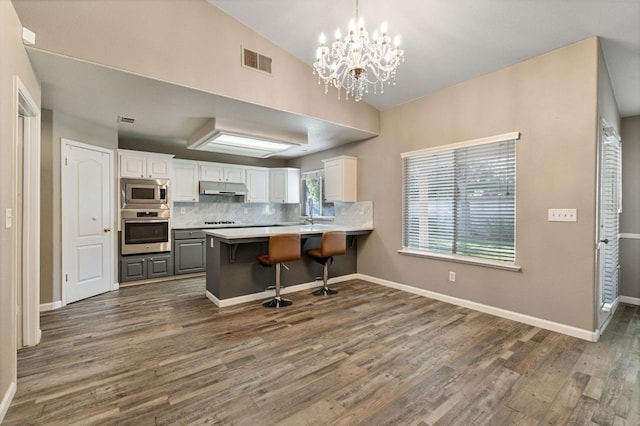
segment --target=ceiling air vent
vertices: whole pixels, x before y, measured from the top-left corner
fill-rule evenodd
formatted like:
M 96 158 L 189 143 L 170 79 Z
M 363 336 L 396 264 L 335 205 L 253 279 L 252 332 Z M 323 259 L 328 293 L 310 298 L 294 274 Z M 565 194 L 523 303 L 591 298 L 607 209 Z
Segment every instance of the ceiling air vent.
M 271 70 L 272 58 L 266 56 L 245 48 L 242 48 L 242 65 L 245 67 L 250 68 L 266 73 L 270 74 L 273 72 Z
M 121 115 L 119 116 L 118 117 L 118 123 L 133 125 L 135 122 L 135 118 L 123 116 Z

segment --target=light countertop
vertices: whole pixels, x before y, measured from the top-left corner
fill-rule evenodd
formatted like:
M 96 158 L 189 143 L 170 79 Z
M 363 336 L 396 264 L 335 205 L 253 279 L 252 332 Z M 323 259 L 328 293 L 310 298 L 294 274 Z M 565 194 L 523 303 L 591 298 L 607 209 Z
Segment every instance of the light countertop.
M 276 227 L 285 226 L 300 225 L 300 222 L 276 222 L 278 223 L 264 224 L 243 223 L 223 224 L 213 224 L 207 225 L 203 224 L 199 225 L 190 225 L 172 226 L 172 229 L 176 230 L 197 229 L 205 230 L 220 229 L 235 228 L 258 227 Z
M 357 227 L 345 225 L 323 224 L 317 224 L 311 225 L 307 224 L 305 225 L 281 226 L 251 227 L 245 228 L 229 228 L 210 230 L 204 229 L 205 233 L 210 236 L 226 240 L 235 240 L 259 238 L 268 237 L 272 235 L 288 233 L 297 233 L 301 235 L 306 235 L 321 234 L 328 231 L 343 231 L 349 233 L 373 231 L 373 227 Z

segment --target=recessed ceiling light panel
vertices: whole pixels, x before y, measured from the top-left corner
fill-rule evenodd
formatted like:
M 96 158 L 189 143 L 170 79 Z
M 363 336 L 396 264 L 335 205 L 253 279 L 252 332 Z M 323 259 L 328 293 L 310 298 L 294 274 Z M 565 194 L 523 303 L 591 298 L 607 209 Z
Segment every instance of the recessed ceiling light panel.
M 259 134 L 245 132 L 240 129 L 231 129 L 216 127 L 215 119 L 212 119 L 187 141 L 187 148 L 192 149 L 228 154 L 248 156 L 260 158 L 265 158 L 299 145 L 299 143 L 289 142 L 280 140 Z

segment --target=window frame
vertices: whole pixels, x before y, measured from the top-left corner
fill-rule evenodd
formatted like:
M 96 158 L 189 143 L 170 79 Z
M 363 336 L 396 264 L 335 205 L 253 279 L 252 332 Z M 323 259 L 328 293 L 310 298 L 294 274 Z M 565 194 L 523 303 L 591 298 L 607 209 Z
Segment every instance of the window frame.
M 513 141 L 515 154 L 516 143 L 520 137 L 520 132 L 513 132 L 504 134 L 441 146 L 408 152 L 401 154 L 402 164 L 402 191 L 403 195 L 401 207 L 402 211 L 402 241 L 401 248 L 397 253 L 413 256 L 442 259 L 450 261 L 491 267 L 515 271 L 520 271 L 521 267 L 516 264 L 517 260 L 516 233 L 516 200 L 513 196 L 513 260 L 501 260 L 489 257 L 471 256 L 451 252 L 435 251 L 429 250 L 424 247 L 411 247 L 407 244 L 408 232 L 408 215 L 406 210 L 408 201 L 405 197 L 407 196 L 408 185 L 405 167 L 408 159 L 422 156 L 426 162 L 430 156 L 440 153 L 445 155 L 449 152 L 453 153 L 454 165 L 456 160 L 456 153 L 465 148 L 494 143 Z M 450 222 L 453 227 L 460 227 L 461 222 L 450 211 Z M 452 185 L 457 185 L 461 179 L 457 172 L 452 172 Z M 514 156 L 513 165 L 513 174 L 512 178 L 515 184 L 516 174 L 516 161 Z M 454 199 L 460 202 L 465 198 L 459 197 L 457 192 Z M 418 233 L 422 232 L 421 228 Z
M 300 180 L 301 184 L 300 187 L 300 216 L 303 218 L 310 218 L 308 211 L 308 204 L 306 194 L 306 181 L 308 177 L 320 180 L 320 187 L 319 191 L 322 199 L 317 207 L 318 207 L 319 211 L 323 213 L 322 215 L 313 215 L 313 218 L 328 220 L 332 220 L 335 216 L 335 211 L 334 202 L 327 202 L 325 196 L 325 178 L 324 169 L 316 169 L 303 172 L 300 175 Z M 328 215 L 324 214 L 326 209 L 331 209 L 334 213 L 333 215 Z

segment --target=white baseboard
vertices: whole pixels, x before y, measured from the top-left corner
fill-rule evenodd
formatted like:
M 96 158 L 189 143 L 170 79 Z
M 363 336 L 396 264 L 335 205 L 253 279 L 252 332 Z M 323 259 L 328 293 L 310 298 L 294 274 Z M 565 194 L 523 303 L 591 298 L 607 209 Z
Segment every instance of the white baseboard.
M 10 404 L 16 392 L 17 387 L 16 386 L 16 382 L 12 381 L 9 386 L 4 395 L 0 403 L 0 424 L 1 424 L 5 416 L 8 411 Z
M 44 312 L 59 309 L 63 306 L 61 301 L 55 301 L 57 302 L 46 303 L 40 304 L 40 312 Z
M 619 302 L 628 304 L 640 306 L 640 298 L 631 297 L 627 296 L 619 296 Z
M 44 312 L 59 309 L 63 306 L 62 301 L 55 301 L 57 302 L 46 303 L 40 304 L 40 312 Z M 119 289 L 120 287 L 119 283 L 113 283 L 111 286 L 111 290 L 109 291 L 114 291 Z
M 274 291 L 272 290 L 271 290 L 225 299 L 219 299 L 214 295 L 208 291 L 205 292 L 207 298 L 218 307 L 226 307 L 259 300 L 265 300 L 273 297 Z M 286 287 L 281 290 L 281 294 L 287 294 L 299 291 L 315 288 L 322 286 L 322 281 L 313 281 L 315 282 L 304 283 L 292 286 Z M 358 278 L 358 274 L 350 274 L 329 279 L 328 282 L 329 285 Z
M 530 325 L 590 341 L 597 341 L 599 336 L 599 332 L 582 329 L 567 325 L 550 321 L 543 319 L 479 303 L 442 294 L 398 283 L 362 274 L 356 274 L 357 278 L 377 284 L 389 287 L 456 305 Z

